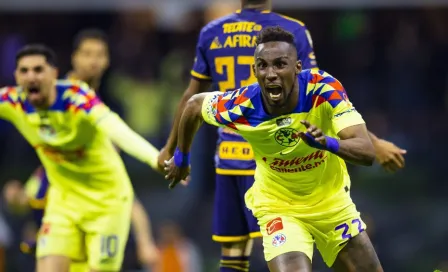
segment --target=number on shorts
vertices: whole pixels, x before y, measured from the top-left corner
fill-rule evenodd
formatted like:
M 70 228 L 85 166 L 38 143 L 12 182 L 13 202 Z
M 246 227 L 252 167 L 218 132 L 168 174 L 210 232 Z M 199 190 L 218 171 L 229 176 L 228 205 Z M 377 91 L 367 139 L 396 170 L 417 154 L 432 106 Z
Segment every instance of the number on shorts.
M 350 226 L 346 223 L 342 223 L 344 224 L 338 225 L 335 229 L 335 231 L 337 231 L 341 229 L 343 229 L 342 235 L 342 239 L 348 239 L 352 238 L 352 235 L 348 233 L 350 228 Z M 357 228 L 359 233 L 363 232 L 364 230 L 362 226 L 362 223 L 360 219 L 353 219 L 351 223 L 353 224 L 357 224 Z
M 339 229 L 343 229 L 342 235 L 342 239 L 348 239 L 352 238 L 351 234 L 348 234 L 349 229 L 349 225 L 345 223 L 342 224 L 337 226 L 335 229 L 337 232 Z
M 101 236 L 101 254 L 102 256 L 106 256 L 109 258 L 111 258 L 115 256 L 117 252 L 118 248 L 118 237 L 115 235 L 111 235 L 107 236 Z
M 352 224 L 358 223 L 357 224 L 357 225 L 359 233 L 360 233 L 365 230 L 363 229 L 362 224 L 360 219 L 354 219 L 353 221 L 352 219 Z

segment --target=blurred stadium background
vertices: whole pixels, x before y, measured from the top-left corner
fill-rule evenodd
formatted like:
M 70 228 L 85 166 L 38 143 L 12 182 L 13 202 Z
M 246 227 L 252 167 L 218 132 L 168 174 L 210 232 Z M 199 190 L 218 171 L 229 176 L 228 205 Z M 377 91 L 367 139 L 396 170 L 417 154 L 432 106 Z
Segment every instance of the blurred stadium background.
M 448 0 L 273 0 L 273 10 L 304 21 L 311 32 L 319 67 L 341 80 L 355 105 L 364 116 L 370 129 L 378 135 L 394 142 L 408 150 L 406 169 L 394 175 L 387 174 L 377 165 L 370 168 L 350 168 L 353 183 L 352 195 L 369 227 L 369 232 L 386 271 L 419 271 L 448 270 L 448 178 L 445 167 L 448 145 L 446 141 L 448 108 Z M 99 27 L 109 34 L 112 64 L 99 91 L 106 103 L 122 114 L 129 125 L 159 147 L 163 145 L 168 134 L 175 108 L 189 79 L 189 73 L 194 57 L 194 48 L 200 28 L 209 21 L 239 8 L 239 0 L 44 0 L 0 0 L 0 86 L 14 84 L 15 51 L 28 42 L 42 42 L 53 48 L 59 56 L 61 76 L 69 70 L 73 36 L 80 30 L 87 27 Z M 187 257 L 196 268 L 185 267 L 183 271 L 196 272 L 218 272 L 219 246 L 211 241 L 211 214 L 214 188 L 213 157 L 216 131 L 205 125 L 196 139 L 193 163 L 195 170 L 190 186 L 169 191 L 163 178 L 133 159 L 124 156 L 138 196 L 148 210 L 154 225 L 156 238 L 162 247 L 174 243 L 180 251 L 184 250 Z M 25 181 L 39 163 L 33 150 L 10 124 L 0 121 L 0 184 L 12 179 Z M 0 271 L 33 271 L 33 258 L 19 253 L 19 241 L 27 232 L 27 216 L 10 213 L 2 204 L 0 238 L 5 254 Z M 327 271 L 317 258 L 314 271 Z M 262 262 L 261 250 L 257 250 L 254 259 Z M 257 263 L 253 263 L 252 270 L 258 272 Z

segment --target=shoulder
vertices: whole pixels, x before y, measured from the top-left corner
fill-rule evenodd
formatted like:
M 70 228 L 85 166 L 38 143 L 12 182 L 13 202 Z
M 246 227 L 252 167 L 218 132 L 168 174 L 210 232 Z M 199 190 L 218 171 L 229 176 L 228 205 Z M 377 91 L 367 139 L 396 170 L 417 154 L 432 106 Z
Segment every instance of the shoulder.
M 20 93 L 21 93 L 18 87 L 14 86 L 5 86 L 7 87 L 0 88 L 0 102 L 5 102 L 14 103 L 19 101 L 20 99 Z
M 281 22 L 284 27 L 289 31 L 305 30 L 307 28 L 306 27 L 305 23 L 297 19 L 284 15 L 277 13 L 271 12 L 272 19 L 278 22 Z
M 328 102 L 333 108 L 337 106 L 340 102 L 344 101 L 348 101 L 347 95 L 344 88 L 340 82 L 334 77 L 328 73 L 324 71 L 316 69 L 310 69 L 308 70 L 304 70 L 299 74 L 300 82 L 304 85 L 304 89 L 307 103 L 309 108 L 316 108 L 325 102 Z
M 91 89 L 85 82 L 69 79 L 71 80 L 57 80 L 56 87 L 61 96 L 61 98 L 65 103 L 69 109 L 89 111 L 96 105 L 101 103 L 101 101 L 93 89 Z

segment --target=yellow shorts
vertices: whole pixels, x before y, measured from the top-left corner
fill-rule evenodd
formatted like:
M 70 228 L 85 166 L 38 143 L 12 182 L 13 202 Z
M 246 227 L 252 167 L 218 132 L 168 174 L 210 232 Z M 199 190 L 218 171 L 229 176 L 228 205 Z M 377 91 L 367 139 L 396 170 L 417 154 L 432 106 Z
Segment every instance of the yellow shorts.
M 85 262 L 72 262 L 70 266 L 70 272 L 89 272 L 89 265 Z
M 38 239 L 36 253 L 37 258 L 53 255 L 66 256 L 70 258 L 73 262 L 87 262 L 89 269 L 105 271 L 119 271 L 123 262 L 124 252 L 128 237 L 131 221 L 132 198 L 124 199 L 108 212 L 95 212 L 83 205 L 78 209 L 68 208 L 61 199 L 57 200 L 51 196 L 44 215 L 43 222 Z
M 278 256 L 285 253 L 295 251 L 299 251 L 305 253 L 312 261 L 314 243 L 315 243 L 326 264 L 331 267 L 341 249 L 345 246 L 349 239 L 357 235 L 366 229 L 366 224 L 361 220 L 360 214 L 348 195 L 344 204 L 336 207 L 329 207 L 328 212 L 321 212 L 314 214 L 303 214 L 292 211 L 280 213 L 277 211 L 272 213 L 264 212 L 256 215 L 263 237 L 264 252 L 266 261 L 269 261 Z

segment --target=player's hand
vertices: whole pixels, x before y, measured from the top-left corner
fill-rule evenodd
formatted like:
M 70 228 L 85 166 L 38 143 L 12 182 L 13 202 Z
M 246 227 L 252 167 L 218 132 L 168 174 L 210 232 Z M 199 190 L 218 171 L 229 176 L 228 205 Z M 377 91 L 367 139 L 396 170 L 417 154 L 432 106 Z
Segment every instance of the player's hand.
M 152 271 L 152 269 L 156 266 L 157 266 L 160 261 L 160 254 L 159 250 L 156 246 L 156 245 L 152 243 L 149 243 L 143 246 L 139 246 L 137 249 L 137 253 L 139 261 L 144 268 L 148 271 Z
M 405 160 L 403 156 L 407 153 L 407 151 L 398 147 L 391 142 L 381 139 L 379 139 L 373 142 L 375 150 L 376 155 L 376 159 L 382 166 L 386 171 L 391 173 L 395 172 L 400 169 L 404 168 L 405 164 Z
M 174 162 L 174 157 L 172 157 L 169 161 L 165 161 L 164 163 L 165 167 L 164 169 L 166 174 L 165 179 L 169 181 L 170 181 L 169 188 L 171 189 L 175 187 L 179 182 L 182 182 L 185 186 L 189 178 L 190 167 L 177 167 Z
M 174 154 L 170 154 L 170 153 L 166 147 L 163 147 L 160 151 L 158 158 L 158 165 L 160 170 L 163 171 L 164 171 L 165 165 L 165 161 L 167 161 L 174 156 L 172 155 Z
M 308 121 L 304 120 L 300 121 L 306 128 L 306 132 L 299 132 L 299 137 L 306 143 L 310 146 L 315 148 L 322 149 L 326 146 L 327 142 L 327 140 L 321 129 L 317 128 L 315 125 L 311 125 Z

